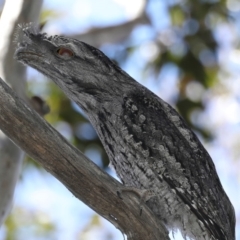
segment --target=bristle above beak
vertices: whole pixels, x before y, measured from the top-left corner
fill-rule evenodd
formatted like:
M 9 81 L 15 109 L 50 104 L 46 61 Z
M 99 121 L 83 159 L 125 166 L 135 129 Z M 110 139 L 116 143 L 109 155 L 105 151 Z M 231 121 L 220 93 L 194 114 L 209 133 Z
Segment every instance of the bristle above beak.
M 35 35 L 39 34 L 39 29 L 36 23 L 31 22 L 29 23 L 18 24 L 15 31 L 14 35 L 14 39 L 13 42 L 17 44 L 19 47 L 19 44 L 26 42 L 26 43 L 30 43 L 31 41 L 29 37 L 31 34 Z

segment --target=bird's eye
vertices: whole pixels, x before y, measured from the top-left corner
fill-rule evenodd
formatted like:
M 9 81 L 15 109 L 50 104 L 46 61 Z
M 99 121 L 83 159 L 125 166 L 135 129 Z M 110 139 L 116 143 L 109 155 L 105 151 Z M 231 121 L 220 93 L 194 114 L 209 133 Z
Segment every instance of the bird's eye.
M 73 57 L 74 56 L 74 52 L 71 50 L 67 48 L 63 47 L 59 47 L 56 52 L 57 53 L 57 57 L 58 56 L 65 59 L 69 59 Z

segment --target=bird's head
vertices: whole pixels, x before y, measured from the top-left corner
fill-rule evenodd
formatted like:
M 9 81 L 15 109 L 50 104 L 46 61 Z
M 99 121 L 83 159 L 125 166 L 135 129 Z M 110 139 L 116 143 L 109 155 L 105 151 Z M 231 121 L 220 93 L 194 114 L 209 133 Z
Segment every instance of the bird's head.
M 116 96 L 124 91 L 127 82 L 130 83 L 129 76 L 99 50 L 81 41 L 61 36 L 48 36 L 44 33 L 39 33 L 32 24 L 24 27 L 20 27 L 19 31 L 18 44 L 15 54 L 15 58 L 19 61 L 36 69 L 54 81 L 66 94 L 71 99 L 77 102 L 101 100 L 105 97 Z

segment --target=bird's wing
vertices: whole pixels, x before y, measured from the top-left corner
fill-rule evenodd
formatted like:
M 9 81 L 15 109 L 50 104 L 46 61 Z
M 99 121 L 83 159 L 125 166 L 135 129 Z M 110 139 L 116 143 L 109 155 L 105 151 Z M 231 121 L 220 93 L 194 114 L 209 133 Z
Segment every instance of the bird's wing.
M 132 131 L 135 138 L 141 140 L 142 144 L 149 153 L 148 159 L 150 164 L 157 166 L 160 161 L 163 167 L 161 173 L 157 174 L 168 184 L 171 189 L 174 189 L 177 195 L 191 210 L 212 234 L 217 239 L 227 239 L 224 233 L 230 229 L 234 232 L 235 224 L 234 210 L 226 194 L 223 189 L 219 179 L 213 162 L 210 156 L 191 129 L 187 125 L 177 112 L 168 104 L 149 91 L 146 95 L 143 91 L 143 95 L 134 93 L 125 100 L 125 112 L 122 116 L 129 116 L 128 123 L 129 127 L 132 126 Z M 137 125 L 141 130 L 135 130 Z M 138 120 L 144 118 L 143 122 Z M 151 98 L 147 97 L 151 93 Z M 156 168 L 151 168 L 156 172 Z

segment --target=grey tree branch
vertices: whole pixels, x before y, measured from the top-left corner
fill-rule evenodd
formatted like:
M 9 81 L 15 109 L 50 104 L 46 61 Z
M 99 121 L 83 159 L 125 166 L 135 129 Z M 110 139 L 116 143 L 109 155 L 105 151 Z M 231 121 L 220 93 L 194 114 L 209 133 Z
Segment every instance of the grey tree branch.
M 0 78 L 0 127 L 5 134 L 10 138 L 28 154 L 38 162 L 49 172 L 57 178 L 78 198 L 117 227 L 121 231 L 127 235 L 128 239 L 141 240 L 152 239 L 150 240 L 169 239 L 167 232 L 161 223 L 148 209 L 144 204 L 141 216 L 140 211 L 139 200 L 131 196 L 123 195 L 123 200 L 117 196 L 117 190 L 122 188 L 122 185 L 116 180 L 111 177 L 86 158 L 82 153 L 70 144 L 52 127 L 33 110 L 32 110 L 20 99 L 15 94 L 11 88 L 9 88 Z
M 93 28 L 86 32 L 85 32 L 78 34 L 69 36 L 69 37 L 74 38 L 87 43 L 96 47 L 99 47 L 104 44 L 109 43 L 117 43 L 122 41 L 126 39 L 136 25 L 143 24 L 150 24 L 150 21 L 148 17 L 144 11 L 140 14 L 140 15 L 133 19 L 125 23 L 113 26 L 110 26 L 102 28 Z
M 12 58 L 15 50 L 14 42 L 13 42 L 17 24 L 32 21 L 37 22 L 42 4 L 42 0 L 38 0 L 34 1 L 30 0 L 6 0 L 2 13 L 0 23 L 0 49 L 1 53 L 0 58 L 0 76 L 4 78 L 7 83 L 14 89 L 19 96 L 27 101 L 29 105 L 37 104 L 34 99 L 30 100 L 27 97 L 25 91 L 25 67 L 18 63 Z M 0 131 L 0 203 L 0 226 L 4 221 L 11 209 L 14 191 L 20 172 L 21 167 L 24 156 L 24 152 L 11 141 Z

